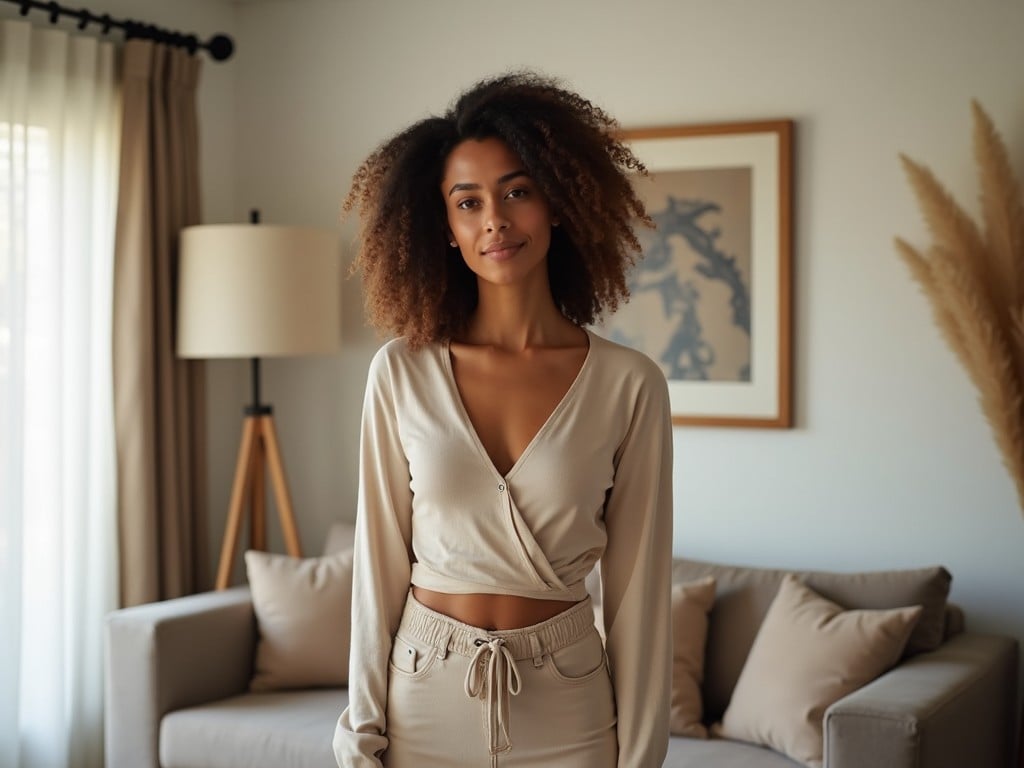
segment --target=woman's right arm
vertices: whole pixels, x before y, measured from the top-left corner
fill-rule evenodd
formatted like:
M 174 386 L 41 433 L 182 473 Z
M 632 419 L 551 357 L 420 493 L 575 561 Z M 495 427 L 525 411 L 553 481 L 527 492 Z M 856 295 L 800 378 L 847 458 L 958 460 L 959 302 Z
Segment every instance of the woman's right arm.
M 408 463 L 399 438 L 395 392 L 386 349 L 380 349 L 371 362 L 363 409 L 353 582 L 349 676 L 349 705 L 340 716 L 332 745 L 340 768 L 379 768 L 381 754 L 388 744 L 385 719 L 388 685 L 388 669 L 392 640 L 400 621 L 411 579 L 411 526 L 412 496 Z

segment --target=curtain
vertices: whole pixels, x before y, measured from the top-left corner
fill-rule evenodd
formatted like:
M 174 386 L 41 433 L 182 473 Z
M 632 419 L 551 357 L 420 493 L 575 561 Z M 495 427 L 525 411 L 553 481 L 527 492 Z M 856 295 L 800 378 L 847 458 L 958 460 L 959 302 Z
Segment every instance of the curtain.
M 121 605 L 133 605 L 193 593 L 209 586 L 206 538 L 205 418 L 202 362 L 175 359 L 174 331 L 178 230 L 199 222 L 198 142 L 196 103 L 200 61 L 184 51 L 146 41 L 128 40 L 123 51 L 123 109 L 119 196 L 116 230 L 114 294 L 114 379 L 118 482 Z
M 0 764 L 6 768 L 102 766 L 102 635 L 104 614 L 117 605 L 116 494 L 111 352 L 112 261 L 117 174 L 118 114 L 114 48 L 110 44 L 52 29 L 34 29 L 26 20 L 0 21 Z

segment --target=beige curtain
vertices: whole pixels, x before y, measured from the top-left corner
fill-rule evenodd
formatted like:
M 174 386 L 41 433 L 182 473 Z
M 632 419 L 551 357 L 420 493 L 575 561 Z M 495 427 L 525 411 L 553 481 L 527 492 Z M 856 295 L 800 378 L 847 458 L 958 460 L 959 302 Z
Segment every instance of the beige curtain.
M 113 359 L 118 478 L 118 518 L 120 555 L 120 600 L 126 606 L 189 594 L 208 587 L 206 535 L 205 420 L 202 363 L 175 359 L 174 333 L 178 235 L 181 228 L 199 222 L 198 139 L 196 104 L 200 60 L 183 50 L 134 39 L 126 43 L 123 53 L 123 122 L 115 254 Z

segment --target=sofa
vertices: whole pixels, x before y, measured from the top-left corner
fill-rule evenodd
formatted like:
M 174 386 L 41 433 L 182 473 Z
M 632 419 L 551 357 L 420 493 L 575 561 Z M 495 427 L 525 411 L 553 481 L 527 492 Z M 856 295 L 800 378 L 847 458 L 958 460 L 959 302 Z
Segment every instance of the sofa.
M 334 766 L 331 741 L 336 719 L 348 701 L 344 686 L 251 692 L 259 633 L 250 586 L 240 587 L 114 611 L 106 621 L 106 766 L 112 768 L 324 768 Z M 1010 766 L 1017 710 L 1017 642 L 1010 638 L 969 632 L 959 607 L 946 602 L 950 575 L 942 568 L 866 573 L 805 572 L 797 575 L 824 597 L 848 608 L 885 609 L 913 602 L 927 605 L 898 663 L 870 682 L 829 705 L 820 724 L 824 768 L 1001 768 Z M 785 571 L 675 559 L 672 578 L 678 585 L 712 575 L 718 587 L 708 616 L 701 694 L 706 723 L 721 719 Z M 665 768 L 793 768 L 802 764 L 768 747 L 728 738 L 691 738 L 673 735 L 664 764 Z

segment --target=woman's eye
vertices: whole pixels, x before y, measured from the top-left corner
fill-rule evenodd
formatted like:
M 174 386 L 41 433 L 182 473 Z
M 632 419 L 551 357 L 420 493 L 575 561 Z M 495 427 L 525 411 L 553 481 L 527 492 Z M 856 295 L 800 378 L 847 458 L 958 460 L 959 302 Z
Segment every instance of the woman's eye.
M 506 196 L 510 198 L 519 198 L 527 196 L 529 193 L 527 189 L 523 188 L 514 188 L 508 192 Z
M 476 202 L 474 199 L 466 199 L 459 201 L 456 205 L 457 208 L 463 210 L 468 210 L 476 206 Z

